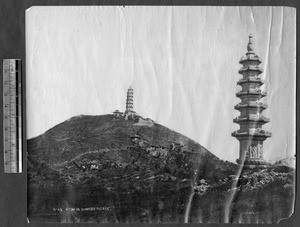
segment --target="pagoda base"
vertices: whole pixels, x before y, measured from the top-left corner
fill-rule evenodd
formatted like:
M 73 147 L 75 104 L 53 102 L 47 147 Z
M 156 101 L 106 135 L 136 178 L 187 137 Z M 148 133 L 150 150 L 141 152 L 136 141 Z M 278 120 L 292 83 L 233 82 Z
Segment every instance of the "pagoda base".
M 260 169 L 268 167 L 270 164 L 265 161 L 266 160 L 260 159 L 249 159 L 243 160 L 237 159 L 236 161 L 237 163 L 245 168 L 251 169 L 255 169 L 259 168 Z

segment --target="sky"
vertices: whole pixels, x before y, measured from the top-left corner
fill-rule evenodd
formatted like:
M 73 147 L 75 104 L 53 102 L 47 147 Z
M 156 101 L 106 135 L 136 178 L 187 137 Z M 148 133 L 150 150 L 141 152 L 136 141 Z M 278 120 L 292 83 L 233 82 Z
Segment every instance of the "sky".
M 221 159 L 235 161 L 239 153 L 239 141 L 230 134 L 240 127 L 231 120 L 240 114 L 233 107 L 241 101 L 234 94 L 241 89 L 236 83 L 242 76 L 237 73 L 241 66 L 238 61 L 247 52 L 248 34 L 253 34 L 254 51 L 262 60 L 261 67 L 264 71 L 260 76 L 267 82 L 261 88 L 267 92 L 267 97 L 262 100 L 268 104 L 269 108 L 262 113 L 272 121 L 262 128 L 271 131 L 273 135 L 264 142 L 264 157 L 267 161 L 272 162 L 295 155 L 295 95 L 296 73 L 296 9 L 288 7 L 244 7 L 188 6 L 169 7 L 161 6 L 153 7 L 145 6 L 141 7 L 75 6 L 52 6 L 38 7 L 34 6 L 26 10 L 26 86 L 27 138 L 36 137 L 56 125 L 72 117 L 79 115 L 96 115 L 109 114 L 118 109 L 124 112 L 127 88 L 131 85 L 134 90 L 134 109 L 139 115 L 150 118 L 159 123 L 195 140 Z

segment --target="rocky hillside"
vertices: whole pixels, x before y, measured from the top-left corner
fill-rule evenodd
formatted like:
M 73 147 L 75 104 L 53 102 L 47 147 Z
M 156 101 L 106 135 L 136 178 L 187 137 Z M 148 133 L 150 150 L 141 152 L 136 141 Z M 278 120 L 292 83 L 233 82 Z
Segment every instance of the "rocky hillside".
M 286 158 L 285 158 L 274 163 L 274 166 L 283 167 L 289 168 L 291 169 L 295 169 L 296 167 L 296 158 L 294 157 L 288 157 Z
M 204 148 L 195 142 L 184 136 L 161 125 L 155 123 L 153 126 L 146 126 L 130 121 L 125 120 L 121 117 L 115 117 L 112 115 L 103 115 L 101 116 L 80 116 L 74 117 L 54 127 L 38 137 L 28 140 L 28 149 L 31 157 L 35 157 L 44 161 L 51 165 L 67 161 L 77 156 L 87 152 L 104 149 L 125 149 L 133 145 L 132 138 L 137 135 L 149 146 L 155 146 L 168 148 L 173 143 L 179 143 L 185 146 L 185 150 L 194 151 L 202 156 L 207 154 L 213 158 L 218 159 Z
M 234 222 L 251 223 L 255 222 L 266 223 L 277 222 L 280 218 L 288 216 L 291 212 L 293 201 L 294 169 L 282 169 L 275 166 L 258 172 L 254 171 L 244 171 L 238 176 L 238 165 L 220 160 L 196 142 L 180 134 L 154 122 L 129 121 L 112 115 L 102 116 L 80 116 L 72 118 L 56 126 L 38 137 L 28 140 L 28 216 L 31 221 L 90 222 L 120 222 L 124 223 L 141 222 L 157 223 L 162 222 Z M 270 202 L 276 211 L 269 210 Z M 263 212 L 269 212 L 266 218 Z M 246 200 L 250 203 L 248 207 Z

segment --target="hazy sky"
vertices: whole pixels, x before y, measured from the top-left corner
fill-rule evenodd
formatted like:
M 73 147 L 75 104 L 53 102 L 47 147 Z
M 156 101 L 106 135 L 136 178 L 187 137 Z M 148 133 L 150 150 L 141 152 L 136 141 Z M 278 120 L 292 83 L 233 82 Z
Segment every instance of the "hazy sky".
M 76 7 L 46 7 L 32 7 L 26 11 L 27 128 L 27 138 L 38 136 L 57 124 L 77 115 L 99 115 L 111 113 L 116 109 L 124 111 L 127 89 L 131 84 L 135 92 L 134 103 L 136 112 L 195 140 L 222 159 L 234 161 L 238 158 L 239 141 L 230 134 L 240 127 L 231 120 L 240 114 L 233 107 L 241 100 L 235 97 L 235 92 L 241 89 L 235 84 L 241 77 L 237 72 L 241 66 L 238 59 L 245 55 L 249 32 L 254 36 L 255 52 L 261 57 L 264 73 L 260 76 L 267 82 L 262 88 L 267 91 L 268 96 L 264 99 L 270 107 L 263 113 L 272 120 L 263 127 L 274 135 L 264 143 L 264 156 L 269 162 L 295 154 L 295 102 L 296 10 L 288 7 L 113 7 L 88 6 Z

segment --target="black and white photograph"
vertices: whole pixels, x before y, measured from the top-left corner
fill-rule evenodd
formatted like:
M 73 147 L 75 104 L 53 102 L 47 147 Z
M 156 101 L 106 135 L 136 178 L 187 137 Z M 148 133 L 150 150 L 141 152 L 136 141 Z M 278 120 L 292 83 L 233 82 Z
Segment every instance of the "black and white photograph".
M 296 142 L 296 9 L 289 7 L 251 6 L 33 6 L 26 10 L 26 68 L 27 210 L 28 222 L 85 223 L 219 223 L 272 224 L 288 218 L 294 213 L 295 200 Z

